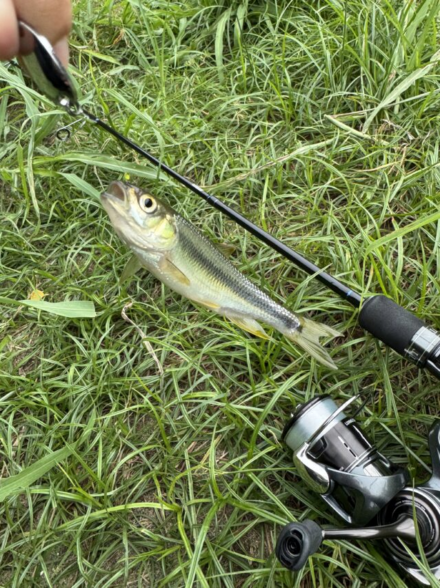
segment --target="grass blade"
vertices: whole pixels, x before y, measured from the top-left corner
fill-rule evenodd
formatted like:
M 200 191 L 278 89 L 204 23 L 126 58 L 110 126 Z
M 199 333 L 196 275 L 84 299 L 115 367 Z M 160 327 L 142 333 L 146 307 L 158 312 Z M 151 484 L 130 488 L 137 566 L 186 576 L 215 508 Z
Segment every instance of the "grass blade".
M 367 132 L 371 124 L 379 112 L 389 105 L 396 101 L 400 96 L 418 80 L 427 75 L 438 63 L 440 59 L 440 51 L 437 51 L 433 56 L 427 65 L 414 71 L 395 87 L 373 110 L 366 120 L 363 126 L 363 133 Z
M 366 250 L 365 255 L 366 256 L 373 252 L 373 251 L 390 242 L 401 237 L 432 223 L 434 223 L 440 220 L 440 212 L 435 212 L 435 213 L 419 219 L 411 223 L 404 227 L 398 229 L 378 239 L 369 245 Z
M 0 482 L 0 502 L 2 502 L 8 497 L 23 491 L 36 481 L 43 476 L 56 465 L 70 455 L 73 450 L 71 447 L 67 446 L 48 455 L 22 470 L 19 474 L 11 476 Z
M 19 301 L 2 297 L 0 299 L 0 303 L 5 305 L 18 306 L 23 305 L 56 315 L 68 318 L 96 318 L 96 313 L 94 303 L 89 301 L 72 301 L 56 302 L 54 303 L 42 300 L 21 300 Z
M 185 584 L 186 588 L 190 588 L 195 585 L 195 580 L 204 543 L 212 520 L 219 509 L 222 505 L 222 501 L 218 500 L 211 508 L 203 522 L 199 533 L 197 539 L 192 557 L 187 579 Z
M 218 73 L 219 79 L 222 84 L 224 80 L 223 67 L 224 69 L 223 58 L 224 32 L 232 11 L 232 8 L 230 7 L 223 13 L 219 19 L 217 26 L 215 40 L 215 50 L 216 62 Z

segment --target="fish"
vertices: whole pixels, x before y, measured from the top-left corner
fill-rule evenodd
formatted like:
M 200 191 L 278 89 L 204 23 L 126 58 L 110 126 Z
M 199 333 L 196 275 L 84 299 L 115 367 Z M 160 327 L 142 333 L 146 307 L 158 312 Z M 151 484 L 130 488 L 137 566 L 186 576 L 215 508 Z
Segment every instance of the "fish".
M 240 272 L 223 253 L 190 222 L 164 202 L 140 188 L 121 181 L 113 181 L 101 196 L 101 201 L 117 235 L 135 253 L 124 272 L 126 276 L 143 266 L 165 285 L 193 302 L 227 318 L 233 323 L 251 334 L 264 339 L 270 339 L 261 323 L 268 325 L 281 333 L 327 367 L 337 369 L 334 362 L 319 340 L 340 336 L 339 332 L 331 327 L 297 315 L 277 303 Z

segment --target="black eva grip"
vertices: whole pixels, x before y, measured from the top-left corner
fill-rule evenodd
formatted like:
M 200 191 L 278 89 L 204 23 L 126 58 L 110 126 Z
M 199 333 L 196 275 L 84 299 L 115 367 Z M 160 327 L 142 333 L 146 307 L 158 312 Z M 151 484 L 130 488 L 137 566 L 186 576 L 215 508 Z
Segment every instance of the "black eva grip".
M 377 338 L 402 355 L 410 345 L 414 335 L 425 324 L 420 319 L 400 306 L 388 297 L 382 295 L 378 295 L 368 299 L 363 305 L 359 317 L 359 325 Z

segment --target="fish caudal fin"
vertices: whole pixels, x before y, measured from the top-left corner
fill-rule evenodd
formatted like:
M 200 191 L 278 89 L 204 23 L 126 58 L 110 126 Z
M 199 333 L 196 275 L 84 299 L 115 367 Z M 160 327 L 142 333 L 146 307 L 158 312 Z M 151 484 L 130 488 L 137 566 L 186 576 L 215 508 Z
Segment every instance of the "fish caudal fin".
M 293 331 L 288 331 L 284 333 L 286 337 L 301 347 L 313 357 L 323 364 L 332 369 L 337 369 L 336 365 L 328 353 L 323 347 L 320 342 L 320 338 L 331 338 L 341 336 L 341 333 L 326 325 L 316 323 L 308 319 L 301 318 L 301 329 Z

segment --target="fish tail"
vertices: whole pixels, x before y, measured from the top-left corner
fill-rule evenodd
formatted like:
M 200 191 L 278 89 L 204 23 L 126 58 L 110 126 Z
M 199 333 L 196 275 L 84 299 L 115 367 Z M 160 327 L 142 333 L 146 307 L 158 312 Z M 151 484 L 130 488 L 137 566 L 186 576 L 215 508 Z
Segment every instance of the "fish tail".
M 333 338 L 341 335 L 341 333 L 326 325 L 316 323 L 310 320 L 301 317 L 301 325 L 299 329 L 285 331 L 284 334 L 287 338 L 301 347 L 313 357 L 323 364 L 332 369 L 337 369 L 336 365 L 326 350 L 324 349 L 319 340 L 323 337 L 328 338 Z

